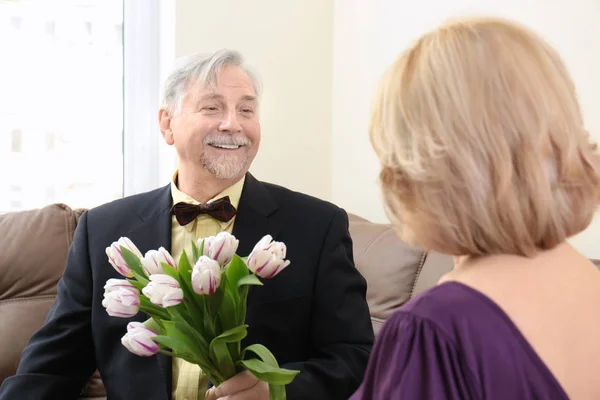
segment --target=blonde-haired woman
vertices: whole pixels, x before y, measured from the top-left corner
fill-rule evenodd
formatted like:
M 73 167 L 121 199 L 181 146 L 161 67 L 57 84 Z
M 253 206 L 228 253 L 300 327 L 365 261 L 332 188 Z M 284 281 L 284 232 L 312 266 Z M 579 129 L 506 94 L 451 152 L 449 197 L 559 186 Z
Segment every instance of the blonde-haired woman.
M 371 122 L 371 140 L 381 162 L 381 185 L 390 217 L 403 239 L 422 247 L 455 256 L 455 269 L 433 288 L 407 303 L 387 321 L 376 341 L 363 384 L 351 399 L 600 399 L 600 273 L 594 265 L 565 241 L 589 225 L 600 201 L 600 158 L 585 129 L 573 84 L 558 54 L 534 33 L 511 22 L 495 19 L 469 19 L 450 23 L 423 36 L 394 63 L 383 78 Z

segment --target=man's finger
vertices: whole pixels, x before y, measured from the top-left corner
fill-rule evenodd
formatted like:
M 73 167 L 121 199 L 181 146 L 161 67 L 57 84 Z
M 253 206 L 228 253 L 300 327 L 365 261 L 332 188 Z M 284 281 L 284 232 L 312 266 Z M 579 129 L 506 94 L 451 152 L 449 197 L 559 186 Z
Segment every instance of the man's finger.
M 217 398 L 223 397 L 237 393 L 245 390 L 254 386 L 258 383 L 258 379 L 248 371 L 244 371 L 224 382 L 215 389 L 215 394 Z
M 215 393 L 215 388 L 211 388 L 207 390 L 205 394 L 205 400 L 217 400 L 217 397 Z
M 217 400 L 265 400 L 269 398 L 268 391 L 261 390 L 256 386 L 247 389 L 227 396 L 218 398 Z

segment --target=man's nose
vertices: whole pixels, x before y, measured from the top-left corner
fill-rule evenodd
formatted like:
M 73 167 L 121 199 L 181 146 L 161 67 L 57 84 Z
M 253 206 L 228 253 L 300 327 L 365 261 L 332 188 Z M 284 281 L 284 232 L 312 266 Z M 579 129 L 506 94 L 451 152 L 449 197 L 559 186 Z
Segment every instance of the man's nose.
M 242 128 L 237 117 L 236 112 L 229 112 L 224 115 L 224 117 L 218 129 L 223 132 L 227 132 L 234 133 L 241 132 Z

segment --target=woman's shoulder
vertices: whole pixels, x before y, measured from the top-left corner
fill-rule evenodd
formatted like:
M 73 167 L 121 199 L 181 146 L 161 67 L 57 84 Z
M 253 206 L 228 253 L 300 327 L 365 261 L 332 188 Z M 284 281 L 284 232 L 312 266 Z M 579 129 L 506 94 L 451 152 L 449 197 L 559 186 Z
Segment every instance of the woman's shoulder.
M 404 365 L 406 357 L 418 346 L 420 355 L 410 364 L 419 371 L 424 367 L 420 364 L 427 354 L 434 359 L 447 361 L 446 365 L 437 365 L 446 372 L 458 368 L 463 381 L 471 387 L 471 394 L 479 393 L 480 388 L 491 388 L 507 396 L 498 398 L 510 398 L 523 392 L 538 393 L 541 397 L 552 395 L 556 398 L 566 398 L 566 394 L 510 318 L 495 302 L 481 292 L 462 283 L 449 281 L 422 292 L 399 308 L 385 323 L 376 341 L 396 355 L 393 364 Z M 513 386 L 510 390 L 504 385 Z
M 482 293 L 461 283 L 452 281 L 443 283 L 420 294 L 398 309 L 384 324 L 376 339 L 364 380 L 352 400 L 379 398 L 384 399 L 401 398 L 490 399 L 535 398 L 549 398 L 564 399 L 568 398 L 558 383 L 539 359 L 502 309 Z
M 405 326 L 411 324 L 427 325 L 428 329 L 432 329 L 460 348 L 463 353 L 472 353 L 485 354 L 489 347 L 489 343 L 495 343 L 497 348 L 501 348 L 503 343 L 507 346 L 513 346 L 518 342 L 524 345 L 522 336 L 513 322 L 501 307 L 483 293 L 465 284 L 455 281 L 446 281 L 419 294 L 400 307 L 388 320 L 390 327 L 401 324 Z
M 506 317 L 500 308 L 490 299 L 480 292 L 462 283 L 454 281 L 447 281 L 422 292 L 400 307 L 389 319 L 391 324 L 398 323 L 407 319 L 426 321 L 430 322 L 437 328 L 450 334 L 467 329 L 472 329 L 495 320 L 500 323 L 506 322 Z
M 424 292 L 407 303 L 388 318 L 377 337 L 363 384 L 353 399 L 386 398 L 425 398 L 474 399 L 482 397 L 477 378 L 466 359 L 462 348 L 457 344 L 456 337 L 444 320 L 447 316 L 443 310 L 451 309 L 457 304 L 465 304 L 452 299 L 452 288 L 442 285 Z

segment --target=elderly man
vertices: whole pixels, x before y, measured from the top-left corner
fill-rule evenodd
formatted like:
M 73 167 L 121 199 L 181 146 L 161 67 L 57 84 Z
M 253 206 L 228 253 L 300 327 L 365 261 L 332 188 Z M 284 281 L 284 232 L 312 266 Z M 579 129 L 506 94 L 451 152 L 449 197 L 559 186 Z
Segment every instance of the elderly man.
M 120 341 L 130 320 L 109 317 L 101 304 L 106 280 L 119 276 L 106 259 L 105 248 L 121 236 L 128 236 L 143 252 L 163 246 L 177 258 L 192 239 L 214 235 L 221 231 L 231 231 L 240 241 L 239 254 L 248 254 L 262 236 L 269 234 L 288 245 L 288 257 L 293 263 L 270 282 L 249 295 L 247 317 L 249 332 L 245 342 L 266 344 L 284 368 L 300 370 L 293 382 L 286 387 L 288 399 L 345 399 L 355 390 L 362 379 L 374 338 L 365 297 L 366 283 L 354 266 L 346 212 L 332 204 L 271 184 L 258 181 L 248 171 L 259 147 L 261 132 L 258 114 L 258 97 L 256 81 L 238 53 L 224 50 L 211 55 L 193 55 L 172 72 L 166 83 L 163 106 L 159 110 L 160 129 L 166 143 L 175 147 L 179 161 L 178 169 L 169 185 L 150 192 L 132 196 L 92 209 L 82 215 L 68 256 L 66 269 L 58 287 L 58 295 L 44 325 L 33 337 L 25 349 L 16 375 L 5 380 L 0 392 L 0 399 L 75 399 L 96 367 L 100 370 L 109 399 L 195 399 L 207 389 L 200 383 L 198 367 L 163 355 L 140 357 L 129 352 Z M 248 372 L 243 372 L 209 391 L 210 398 L 245 399 L 269 399 L 269 387 Z M 172 206 L 177 203 L 208 204 L 220 199 L 229 202 L 238 211 L 224 221 L 203 213 L 182 227 Z M 133 320 L 143 320 L 145 316 L 138 314 Z

